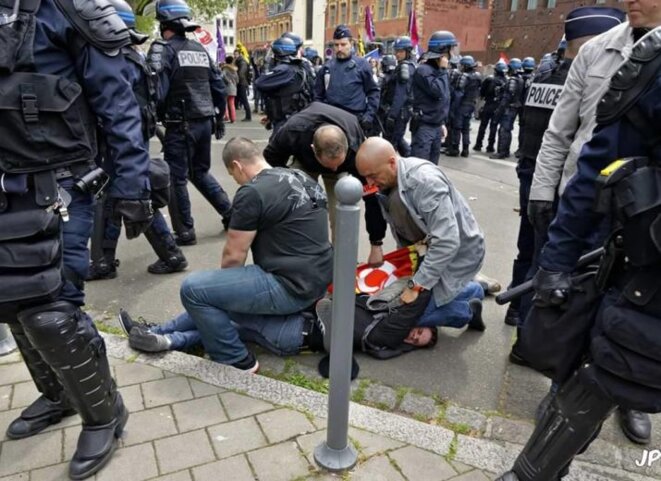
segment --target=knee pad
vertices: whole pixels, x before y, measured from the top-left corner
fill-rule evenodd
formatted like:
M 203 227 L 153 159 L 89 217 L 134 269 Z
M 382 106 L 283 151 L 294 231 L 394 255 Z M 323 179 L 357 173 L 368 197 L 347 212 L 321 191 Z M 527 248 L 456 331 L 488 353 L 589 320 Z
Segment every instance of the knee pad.
M 18 318 L 33 346 L 40 351 L 46 349 L 56 349 L 66 344 L 65 340 L 75 335 L 77 322 L 76 316 L 80 314 L 80 307 L 65 301 L 58 301 L 51 303 L 42 305 L 23 310 L 18 313 Z

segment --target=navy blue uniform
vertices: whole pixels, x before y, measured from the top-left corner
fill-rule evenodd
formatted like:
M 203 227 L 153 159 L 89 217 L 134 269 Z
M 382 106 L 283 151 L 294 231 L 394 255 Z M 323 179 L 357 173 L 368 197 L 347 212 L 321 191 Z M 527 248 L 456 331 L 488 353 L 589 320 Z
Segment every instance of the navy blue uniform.
M 454 111 L 452 115 L 453 116 L 451 140 L 451 150 L 458 153 L 460 142 L 463 151 L 467 153 L 470 145 L 470 127 L 477 100 L 479 95 L 482 82 L 481 75 L 477 72 L 465 72 L 459 77 L 455 91 L 455 100 L 453 104 Z
M 480 124 L 474 149 L 481 150 L 486 132 L 487 126 L 489 126 L 489 134 L 487 144 L 487 152 L 493 152 L 495 145 L 496 135 L 498 127 L 498 121 L 495 114 L 500 102 L 503 88 L 507 80 L 503 74 L 496 73 L 486 78 L 482 83 L 480 91 L 480 97 L 484 99 L 485 103 L 480 112 Z
M 450 95 L 447 69 L 435 67 L 429 63 L 424 63 L 419 65 L 413 77 L 412 87 L 413 99 L 413 116 L 411 122 L 412 141 L 411 148 L 411 156 L 428 160 L 434 163 L 438 163 L 441 146 L 441 127 L 447 119 L 450 103 Z
M 379 109 L 380 118 L 384 131 L 382 136 L 392 144 L 402 157 L 410 157 L 411 150 L 410 146 L 404 138 L 406 127 L 411 117 L 412 101 L 412 84 L 416 66 L 411 60 L 404 60 L 399 62 L 395 71 L 391 74 L 387 74 L 384 78 Z
M 503 157 L 509 157 L 512 138 L 512 131 L 514 126 L 514 122 L 522 104 L 522 99 L 524 88 L 524 80 L 517 74 L 513 74 L 504 86 L 501 102 L 496 113 L 499 123 L 497 154 Z
M 194 223 L 186 184 L 189 176 L 193 184 L 222 217 L 229 217 L 231 205 L 228 195 L 210 173 L 212 122 L 215 107 L 219 113 L 225 111 L 225 88 L 221 75 L 202 46 L 198 43 L 187 39 L 182 35 L 176 35 L 166 41 L 155 41 L 150 48 L 148 60 L 158 77 L 159 97 L 158 115 L 166 126 L 164 145 L 164 158 L 170 167 L 174 198 L 173 221 L 176 234 L 180 235 L 193 232 Z M 178 222 L 174 222 L 175 216 L 179 217 Z
M 379 89 L 373 78 L 371 69 L 368 62 L 363 58 L 353 55 L 346 59 L 340 59 L 334 58 L 321 67 L 315 82 L 314 99 L 345 110 L 356 115 L 360 122 L 375 124 L 377 111 L 379 103 Z

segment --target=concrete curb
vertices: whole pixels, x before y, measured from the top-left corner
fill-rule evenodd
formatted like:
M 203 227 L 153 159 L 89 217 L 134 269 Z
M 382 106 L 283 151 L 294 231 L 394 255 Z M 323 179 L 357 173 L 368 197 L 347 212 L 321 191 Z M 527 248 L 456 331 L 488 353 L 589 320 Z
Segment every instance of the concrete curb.
M 159 354 L 145 355 L 131 349 L 124 337 L 103 333 L 109 356 L 132 362 L 138 362 L 178 374 L 192 377 L 204 382 L 244 393 L 249 396 L 276 404 L 283 405 L 308 412 L 318 417 L 327 418 L 327 396 L 316 392 L 263 376 L 247 374 L 230 367 L 198 357 L 175 351 Z M 453 451 L 455 461 L 494 473 L 503 472 L 510 468 L 523 446 L 509 442 L 458 435 L 451 430 L 351 402 L 349 423 L 353 426 L 445 456 Z M 615 468 L 578 461 L 573 464 L 567 481 L 602 481 L 610 479 L 621 481 L 658 481 L 656 477 L 650 477 Z

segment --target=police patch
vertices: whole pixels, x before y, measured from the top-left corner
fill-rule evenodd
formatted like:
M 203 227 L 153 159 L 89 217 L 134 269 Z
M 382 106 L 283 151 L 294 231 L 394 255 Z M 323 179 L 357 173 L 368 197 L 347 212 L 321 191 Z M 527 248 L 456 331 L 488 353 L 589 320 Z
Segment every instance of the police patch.
M 151 49 L 152 52 L 162 52 L 164 48 L 165 47 L 161 44 L 156 42 L 152 44 Z
M 209 68 L 209 58 L 206 52 L 184 50 L 178 51 L 178 62 L 181 67 L 202 67 Z
M 563 90 L 563 85 L 536 83 L 531 84 L 525 104 L 526 106 L 549 109 L 554 109 Z

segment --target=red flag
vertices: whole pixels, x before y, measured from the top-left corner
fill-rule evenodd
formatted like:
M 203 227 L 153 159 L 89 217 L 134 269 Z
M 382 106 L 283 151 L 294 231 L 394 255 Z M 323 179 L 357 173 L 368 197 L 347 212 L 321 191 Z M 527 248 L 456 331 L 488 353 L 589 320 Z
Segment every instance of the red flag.
M 415 10 L 415 6 L 413 2 L 409 13 L 409 17 L 408 30 L 414 50 L 418 50 L 417 49 L 419 42 L 419 38 Z
M 373 42 L 375 38 L 375 29 L 372 15 L 371 10 L 368 5 L 365 10 L 365 19 L 364 26 L 366 34 L 367 41 Z
M 501 52 L 499 56 L 499 62 L 502 62 L 506 64 L 509 64 L 509 60 L 507 56 L 504 52 Z

